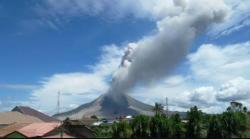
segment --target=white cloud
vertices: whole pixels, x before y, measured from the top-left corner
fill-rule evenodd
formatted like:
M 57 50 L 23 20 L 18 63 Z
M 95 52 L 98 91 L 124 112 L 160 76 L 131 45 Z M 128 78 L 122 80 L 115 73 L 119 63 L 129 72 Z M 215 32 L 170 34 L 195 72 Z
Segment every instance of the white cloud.
M 175 76 L 171 76 L 169 77 L 165 80 L 162 82 L 167 83 L 165 84 L 170 87 L 173 86 L 171 87 L 177 86 L 183 83 L 183 82 L 187 79 L 182 76 L 178 75 Z
M 71 94 L 72 96 L 70 97 L 62 95 L 62 104 L 64 104 L 69 105 L 73 98 L 74 99 L 78 99 L 79 95 L 85 93 L 92 93 L 99 94 L 106 90 L 107 86 L 106 82 L 104 81 L 104 77 L 96 75 L 97 74 L 76 73 L 67 73 L 63 74 L 56 74 L 42 82 L 42 86 L 40 88 L 33 90 L 32 99 L 34 99 L 36 103 L 42 104 L 46 104 L 43 106 L 50 105 L 55 105 L 57 101 L 57 92 L 62 92 L 62 94 Z
M 3 83 L 5 84 L 1 83 L 0 84 L 0 88 L 11 89 L 19 89 L 24 90 L 22 89 L 27 90 L 35 89 L 37 86 L 36 85 L 24 84 L 9 84 Z
M 219 84 L 219 85 L 229 80 L 231 80 L 237 77 L 243 77 L 250 78 L 250 71 L 249 73 L 250 65 L 250 42 L 247 42 L 243 43 L 235 44 L 224 46 L 218 46 L 210 44 L 206 44 L 201 46 L 195 53 L 189 55 L 188 58 L 190 63 L 190 67 L 192 72 L 193 78 L 194 78 L 199 81 L 204 81 L 212 83 L 214 85 Z
M 149 86 L 137 89 L 135 91 L 132 95 L 147 103 L 154 104 L 154 102 L 159 102 L 165 104 L 165 97 L 167 96 L 169 100 L 170 110 L 176 110 L 185 111 L 192 106 L 196 105 L 200 107 L 203 111 L 211 113 L 216 113 L 225 110 L 231 100 L 236 100 L 241 102 L 250 108 L 250 94 L 249 90 L 250 72 L 250 45 L 249 41 L 244 43 L 233 44 L 231 45 L 221 46 L 210 44 L 205 44 L 200 47 L 196 52 L 189 54 L 188 59 L 188 64 L 191 71 L 186 75 L 179 75 L 167 77 L 166 79 L 159 83 Z
M 44 3 L 45 8 L 54 14 L 57 14 L 67 16 L 72 16 L 93 15 L 106 15 L 110 18 L 117 18 L 129 16 L 131 15 L 137 18 L 150 18 L 152 19 L 164 17 L 168 14 L 176 14 L 171 12 L 173 7 L 173 3 L 172 1 L 164 0 L 139 0 L 135 2 L 136 1 L 130 0 L 123 1 L 117 0 L 103 0 L 99 1 L 97 0 L 76 0 L 72 1 L 64 0 L 45 0 Z M 49 13 L 45 11 L 47 10 L 40 10 L 40 12 L 44 12 Z M 179 0 L 179 4 L 184 4 L 183 2 Z
M 200 106 L 208 104 L 206 109 L 204 111 L 208 110 L 209 111 L 213 109 L 209 107 L 217 107 L 216 110 L 222 110 L 226 107 L 227 103 L 233 100 L 241 101 L 243 98 L 248 99 L 249 90 L 250 68 L 250 45 L 250 42 L 240 43 L 223 46 L 219 46 L 211 44 L 205 44 L 200 47 L 195 53 L 189 55 L 188 58 L 190 66 L 191 71 L 190 75 L 193 79 L 192 83 L 198 82 L 198 87 L 189 97 L 193 105 L 198 101 Z M 204 88 L 199 86 L 206 86 Z
M 216 98 L 217 90 L 212 86 L 202 86 L 204 87 L 199 87 L 194 89 L 190 91 L 187 91 L 181 94 L 182 97 L 176 97 L 173 102 L 176 107 L 181 107 L 186 109 L 183 110 L 186 110 L 193 106 L 197 106 L 205 112 L 210 113 L 217 113 L 222 111 L 225 110 L 225 105 L 227 105 L 227 104 L 219 102 Z
M 69 19 L 68 17 L 79 17 L 84 15 L 99 16 L 106 16 L 106 18 L 120 18 L 125 17 L 132 16 L 136 18 L 146 18 L 150 20 L 158 20 L 164 18 L 168 16 L 173 16 L 178 15 L 185 6 L 189 3 L 196 2 L 191 0 L 176 0 L 172 1 L 166 0 L 137 0 L 136 2 L 133 0 L 128 0 L 124 1 L 118 0 L 76 0 L 72 1 L 64 0 L 46 0 L 36 9 L 43 18 L 44 14 L 49 20 L 54 20 L 48 23 L 50 25 L 59 25 Z M 244 27 L 250 25 L 249 16 L 250 18 L 250 1 L 246 0 L 224 0 L 229 8 L 230 13 L 226 21 L 218 25 L 214 25 L 208 33 L 212 36 L 217 35 L 215 36 L 227 35 Z M 218 6 L 220 1 L 209 1 L 202 5 L 207 5 L 211 4 L 215 7 Z M 173 7 L 174 4 L 180 7 Z M 210 7 L 206 6 L 202 8 Z M 204 3 L 204 1 L 201 2 Z
M 217 99 L 221 101 L 234 101 L 249 100 L 250 98 L 250 80 L 247 80 L 241 77 L 231 80 L 227 83 L 223 84 L 219 91 L 217 95 Z
M 192 102 L 196 102 L 198 106 L 201 105 L 209 106 L 214 105 L 216 105 L 216 101 L 215 94 L 217 93 L 215 89 L 213 88 L 215 87 L 209 86 L 207 87 L 201 87 L 194 90 L 192 94 L 190 94 L 190 101 Z
M 211 36 L 215 35 L 218 36 L 224 35 L 228 35 L 232 33 L 241 29 L 242 28 L 250 25 L 250 1 L 248 0 L 225 0 L 225 1 L 230 8 L 230 16 L 228 16 L 227 20 L 221 24 L 219 25 L 214 26 L 211 30 L 210 33 Z
M 103 93 L 107 90 L 109 82 L 109 78 L 119 65 L 121 55 L 123 54 L 123 50 L 114 45 L 113 45 L 103 47 L 103 53 L 98 63 L 94 65 L 89 66 L 91 71 L 89 72 L 66 73 L 56 74 L 52 75 L 51 77 L 45 78 L 40 82 L 42 84 L 37 88 L 32 91 L 31 101 L 33 106 L 39 109 L 50 113 L 54 113 L 56 109 L 57 100 L 58 92 L 61 91 L 61 111 L 65 111 L 71 109 L 94 99 L 99 95 Z

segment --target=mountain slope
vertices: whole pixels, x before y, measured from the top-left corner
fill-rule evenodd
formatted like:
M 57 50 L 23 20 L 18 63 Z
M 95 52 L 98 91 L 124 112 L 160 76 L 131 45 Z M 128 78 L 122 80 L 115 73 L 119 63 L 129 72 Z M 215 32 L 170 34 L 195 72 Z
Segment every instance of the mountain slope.
M 90 103 L 88 103 L 84 104 L 75 109 L 74 109 L 70 111 L 54 115 L 55 118 L 62 120 L 66 119 L 68 117 L 72 119 L 81 119 L 84 117 L 90 117 L 93 115 L 95 115 L 101 118 L 114 118 L 119 116 L 130 115 L 135 115 L 140 114 L 151 115 L 155 114 L 152 112 L 153 107 L 147 104 L 145 104 L 139 101 L 134 99 L 131 97 L 127 95 L 121 95 L 119 96 L 119 100 L 113 98 L 107 95 L 102 95 Z

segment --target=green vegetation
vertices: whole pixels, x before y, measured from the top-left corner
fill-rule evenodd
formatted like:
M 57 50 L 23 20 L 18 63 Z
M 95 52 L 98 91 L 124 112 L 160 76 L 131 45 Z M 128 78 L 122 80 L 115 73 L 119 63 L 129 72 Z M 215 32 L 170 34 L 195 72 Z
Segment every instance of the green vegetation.
M 101 126 L 92 127 L 92 128 L 95 132 L 95 137 L 100 138 L 111 138 L 113 133 L 113 130 L 110 126 L 106 125 L 99 125 Z
M 128 122 L 124 121 L 123 121 L 119 123 L 115 122 L 112 126 L 112 132 L 113 130 L 112 135 L 112 137 L 115 138 L 127 138 L 131 137 L 132 133 L 130 124 Z
M 127 138 L 133 138 L 156 137 L 179 138 L 230 138 L 234 137 L 241 138 L 245 138 L 250 137 L 250 115 L 247 111 L 246 107 L 242 107 L 242 104 L 237 102 L 232 102 L 230 107 L 228 107 L 226 111 L 220 114 L 216 114 L 210 115 L 204 113 L 195 106 L 191 108 L 187 113 L 186 119 L 182 119 L 178 114 L 174 114 L 169 117 L 164 114 L 163 107 L 159 104 L 156 103 L 154 108 L 155 114 L 153 117 L 142 115 L 135 116 L 132 120 L 128 121 L 124 120 L 114 123 L 110 126 L 106 125 L 106 126 L 103 125 L 95 128 L 96 134 L 97 132 L 97 137 L 104 137 Z
M 179 138 L 184 137 L 185 132 L 184 123 L 181 122 L 181 118 L 180 118 L 179 114 L 175 114 L 171 116 L 170 119 L 169 124 L 170 122 L 170 128 L 171 126 L 170 131 L 170 137 L 174 137 Z
M 150 133 L 150 126 L 149 128 L 150 121 L 150 117 L 143 115 L 138 115 L 140 116 L 136 116 L 131 123 L 132 133 L 132 137 L 149 137 Z
M 187 118 L 188 122 L 186 126 L 186 137 L 193 138 L 201 138 L 202 136 L 201 132 L 202 130 L 202 112 L 195 106 L 189 109 L 191 110 L 187 112 Z
M 163 112 L 163 106 L 161 104 L 157 103 L 155 103 L 155 105 L 153 109 L 153 110 L 155 113 L 155 115 L 161 115 Z

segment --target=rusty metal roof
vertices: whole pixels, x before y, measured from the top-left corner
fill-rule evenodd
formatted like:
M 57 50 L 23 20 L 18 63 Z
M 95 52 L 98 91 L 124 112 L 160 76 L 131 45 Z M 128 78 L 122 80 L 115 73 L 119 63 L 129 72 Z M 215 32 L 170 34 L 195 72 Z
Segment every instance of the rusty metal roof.
M 35 117 L 27 115 L 17 112 L 0 112 L 0 124 L 6 124 L 6 125 L 14 123 L 30 123 L 39 122 L 43 122 L 43 121 Z
M 41 137 L 52 131 L 56 129 L 60 126 L 60 123 L 34 123 L 30 124 L 22 128 L 17 130 L 17 132 L 18 132 L 28 137 Z
M 15 123 L 11 124 L 6 127 L 0 129 L 0 137 L 4 137 L 9 134 L 21 128 L 30 124 L 31 123 Z

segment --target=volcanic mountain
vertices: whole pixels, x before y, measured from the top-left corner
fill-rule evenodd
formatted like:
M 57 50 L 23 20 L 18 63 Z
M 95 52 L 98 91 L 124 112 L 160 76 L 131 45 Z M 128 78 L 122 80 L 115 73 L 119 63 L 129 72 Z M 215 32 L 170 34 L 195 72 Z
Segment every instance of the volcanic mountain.
M 148 115 L 152 115 L 155 113 L 151 110 L 153 110 L 153 106 L 143 103 L 125 94 L 122 94 L 117 97 L 113 97 L 108 95 L 102 95 L 93 101 L 89 103 L 84 104 L 75 109 L 71 110 L 70 111 L 54 115 L 55 118 L 62 120 L 66 119 L 68 117 L 71 119 L 81 119 L 84 117 L 90 117 L 93 115 L 95 115 L 100 118 L 114 118 L 120 116 L 132 115 L 143 114 Z

